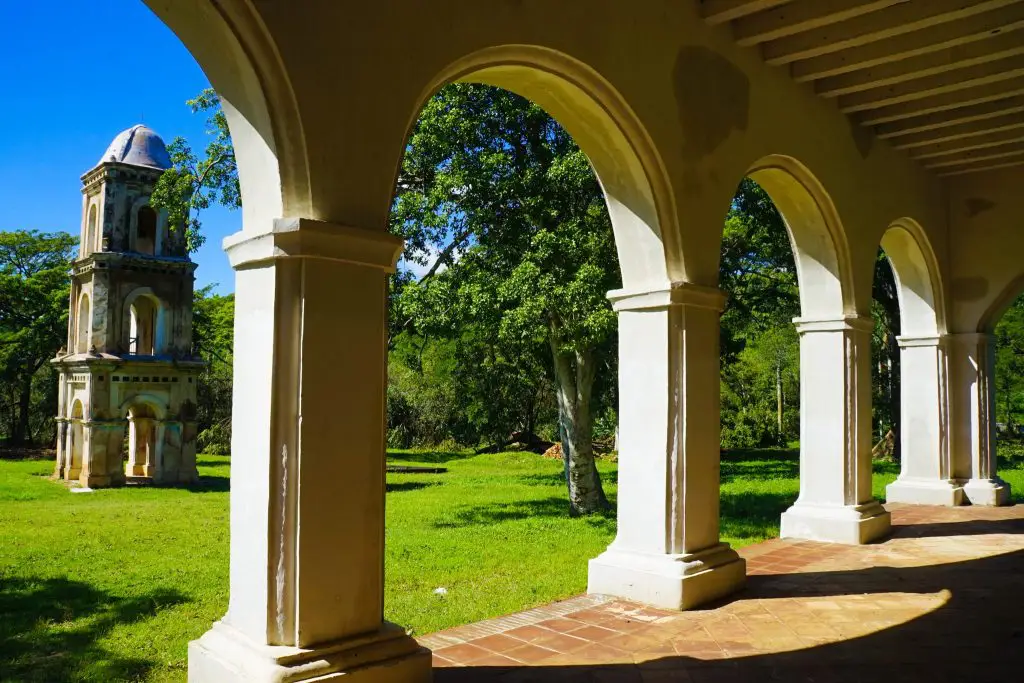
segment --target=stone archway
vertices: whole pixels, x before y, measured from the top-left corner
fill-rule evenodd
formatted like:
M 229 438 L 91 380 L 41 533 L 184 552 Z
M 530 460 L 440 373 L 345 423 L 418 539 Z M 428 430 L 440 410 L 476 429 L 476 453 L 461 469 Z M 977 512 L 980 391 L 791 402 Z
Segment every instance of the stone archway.
M 83 466 L 85 439 L 84 414 L 82 400 L 75 399 L 71 407 L 69 416 L 70 424 L 68 432 L 67 462 L 65 466 L 64 480 L 74 480 L 78 478 Z
M 766 191 L 784 219 L 794 256 L 800 295 L 801 316 L 794 321 L 800 338 L 800 494 L 795 504 L 782 515 L 781 536 L 855 544 L 869 542 L 889 532 L 889 515 L 872 496 L 870 448 L 870 337 L 873 321 L 858 314 L 846 235 L 837 212 L 827 192 L 807 167 L 792 157 L 773 154 L 754 163 L 746 174 Z
M 901 472 L 897 481 L 886 488 L 887 501 L 924 504 L 956 505 L 963 501 L 963 492 L 956 480 L 949 433 L 950 411 L 948 346 L 946 341 L 945 305 L 937 261 L 924 231 L 915 220 L 905 218 L 895 221 L 883 234 L 880 245 L 892 268 L 899 300 L 901 333 L 898 339 L 900 350 L 900 410 Z

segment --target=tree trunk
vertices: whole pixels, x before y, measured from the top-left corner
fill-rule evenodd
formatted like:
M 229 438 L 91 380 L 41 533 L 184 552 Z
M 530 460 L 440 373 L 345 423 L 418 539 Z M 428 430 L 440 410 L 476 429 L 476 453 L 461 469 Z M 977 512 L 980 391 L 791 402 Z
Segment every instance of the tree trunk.
M 31 445 L 31 436 L 29 427 L 31 402 L 32 373 L 28 373 L 24 379 L 20 388 L 18 404 L 18 416 L 14 431 L 12 438 L 13 443 L 17 445 Z
M 890 390 L 889 394 L 890 430 L 893 435 L 893 446 L 892 457 L 894 462 L 901 463 L 901 392 L 900 351 L 896 334 L 891 332 L 886 339 L 889 353 L 889 384 Z
M 556 388 L 559 417 L 559 434 L 562 444 L 564 469 L 568 490 L 571 515 L 588 515 L 605 510 L 610 507 L 602 487 L 594 456 L 592 438 L 591 392 L 595 376 L 594 361 L 590 352 L 565 353 L 561 351 L 556 325 L 552 324 L 552 336 L 551 341 L 556 379 Z
M 785 445 L 783 436 L 784 422 L 784 399 L 781 375 L 781 366 L 777 365 L 776 370 L 776 389 L 777 411 L 777 430 L 779 445 Z

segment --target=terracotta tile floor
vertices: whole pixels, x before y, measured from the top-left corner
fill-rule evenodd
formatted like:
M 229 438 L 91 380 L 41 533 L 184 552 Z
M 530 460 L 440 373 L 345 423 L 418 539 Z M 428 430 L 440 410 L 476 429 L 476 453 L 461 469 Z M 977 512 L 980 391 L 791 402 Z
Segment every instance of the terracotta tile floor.
M 435 680 L 441 683 L 468 681 L 646 682 L 650 681 L 725 682 L 789 681 L 810 683 L 899 681 L 937 683 L 948 681 L 1024 683 L 1024 506 L 944 508 L 890 505 L 895 531 L 887 541 L 862 548 L 776 539 L 741 550 L 748 561 L 748 588 L 724 603 L 684 613 L 650 609 L 637 604 L 585 596 L 511 616 L 456 628 L 419 639 L 434 652 Z

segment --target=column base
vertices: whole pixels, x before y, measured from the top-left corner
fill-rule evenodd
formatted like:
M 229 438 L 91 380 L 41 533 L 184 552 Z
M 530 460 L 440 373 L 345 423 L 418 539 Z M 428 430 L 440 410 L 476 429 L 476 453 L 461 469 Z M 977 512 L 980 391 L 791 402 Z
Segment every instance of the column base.
M 124 476 L 106 475 L 80 475 L 77 479 L 83 487 L 90 488 L 106 488 L 123 486 L 126 480 Z
M 862 505 L 836 506 L 803 504 L 798 500 L 794 505 L 782 514 L 780 535 L 784 538 L 790 538 L 855 545 L 870 543 L 888 534 L 891 527 L 890 513 L 883 508 L 879 502 L 873 500 Z
M 918 480 L 901 477 L 886 487 L 886 502 L 926 505 L 957 506 L 964 504 L 964 493 L 963 488 L 954 482 L 946 480 Z
M 723 543 L 695 553 L 680 555 L 649 555 L 610 548 L 589 563 L 588 593 L 609 595 L 665 609 L 686 610 L 728 595 L 744 587 L 746 579 L 746 562 L 727 544 Z
M 972 505 L 993 506 L 1009 505 L 1011 501 L 1011 490 L 1009 484 L 997 478 L 991 479 L 971 479 L 963 485 L 963 491 L 966 498 Z
M 428 683 L 432 680 L 431 654 L 396 625 L 387 623 L 377 632 L 306 648 L 258 645 L 224 622 L 218 622 L 199 639 L 188 644 L 188 683 L 284 683 L 342 681 L 357 683 Z

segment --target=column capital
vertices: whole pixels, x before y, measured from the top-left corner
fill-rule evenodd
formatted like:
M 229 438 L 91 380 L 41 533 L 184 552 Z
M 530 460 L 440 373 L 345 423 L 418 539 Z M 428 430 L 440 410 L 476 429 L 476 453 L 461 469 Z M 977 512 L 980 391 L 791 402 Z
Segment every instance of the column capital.
M 944 336 L 952 343 L 963 345 L 974 345 L 991 342 L 994 337 L 992 333 L 974 332 L 968 332 L 964 333 L 951 333 Z
M 272 232 L 255 235 L 239 232 L 224 238 L 223 247 L 233 268 L 237 270 L 263 266 L 280 259 L 319 259 L 375 268 L 394 273 L 405 240 L 385 232 L 364 229 L 300 217 L 275 218 Z
M 897 335 L 897 343 L 900 348 L 927 347 L 934 347 L 945 346 L 947 339 L 947 335 Z
M 663 310 L 673 306 L 689 306 L 714 310 L 721 312 L 725 306 L 727 295 L 718 288 L 705 287 L 684 282 L 674 282 L 664 286 L 611 290 L 607 295 L 615 311 Z
M 874 329 L 874 319 L 868 316 L 845 315 L 833 318 L 817 318 L 797 317 L 792 320 L 797 332 L 802 335 L 807 333 L 822 332 L 833 332 L 848 331 L 869 332 Z

